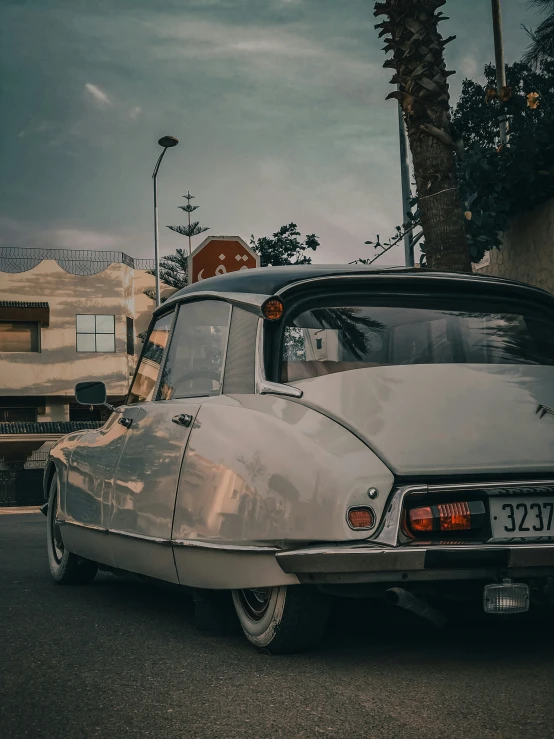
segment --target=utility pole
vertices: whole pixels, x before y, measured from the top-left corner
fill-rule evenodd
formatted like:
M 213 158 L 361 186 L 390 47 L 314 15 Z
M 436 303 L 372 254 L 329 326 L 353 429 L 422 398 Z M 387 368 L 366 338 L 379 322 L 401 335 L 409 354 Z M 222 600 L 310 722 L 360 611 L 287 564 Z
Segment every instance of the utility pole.
M 492 11 L 496 73 L 498 94 L 503 87 L 506 87 L 506 80 L 502 28 L 501 5 L 501 0 L 492 0 Z M 508 136 L 508 126 L 507 119 L 504 115 L 499 121 L 500 139 L 501 146 L 507 143 Z
M 407 221 L 407 213 L 411 212 L 410 199 L 411 199 L 410 178 L 410 171 L 408 153 L 408 137 L 402 107 L 398 104 L 399 135 L 400 145 L 400 166 L 401 178 L 402 200 L 402 225 Z M 405 263 L 406 267 L 414 267 L 414 251 L 412 243 L 412 231 L 404 236 Z

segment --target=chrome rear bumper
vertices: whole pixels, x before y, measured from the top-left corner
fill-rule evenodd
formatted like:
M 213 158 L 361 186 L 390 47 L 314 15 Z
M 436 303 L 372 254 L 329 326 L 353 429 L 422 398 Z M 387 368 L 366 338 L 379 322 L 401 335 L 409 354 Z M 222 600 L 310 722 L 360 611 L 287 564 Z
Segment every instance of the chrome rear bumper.
M 318 546 L 279 552 L 276 556 L 280 566 L 286 573 L 295 574 L 302 582 L 388 582 L 414 580 L 475 579 L 493 577 L 499 572 L 510 572 L 513 576 L 554 575 L 554 543 L 539 544 L 436 546 L 378 547 L 366 544 Z

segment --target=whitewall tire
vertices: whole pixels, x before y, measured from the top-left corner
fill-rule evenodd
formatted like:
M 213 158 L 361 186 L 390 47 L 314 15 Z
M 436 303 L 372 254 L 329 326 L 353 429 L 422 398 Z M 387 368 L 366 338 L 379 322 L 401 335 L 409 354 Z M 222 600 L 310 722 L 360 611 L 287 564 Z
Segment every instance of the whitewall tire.
M 96 563 L 82 558 L 70 552 L 64 547 L 61 528 L 57 521 L 59 509 L 59 487 L 57 473 L 55 473 L 51 481 L 47 515 L 47 548 L 50 571 L 54 580 L 61 584 L 82 584 L 91 582 L 95 576 L 98 569 Z
M 282 587 L 264 588 L 232 591 L 233 600 L 238 617 L 245 635 L 252 644 L 274 654 L 281 654 L 299 652 L 310 648 L 319 642 L 323 635 L 329 614 L 329 598 L 310 586 L 280 586 Z

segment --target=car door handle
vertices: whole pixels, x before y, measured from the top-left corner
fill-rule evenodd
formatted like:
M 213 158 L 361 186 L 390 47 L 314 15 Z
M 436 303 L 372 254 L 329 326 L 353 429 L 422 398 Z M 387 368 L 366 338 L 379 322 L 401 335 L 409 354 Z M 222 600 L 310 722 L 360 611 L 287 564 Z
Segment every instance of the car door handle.
M 178 414 L 172 418 L 172 421 L 177 424 L 182 426 L 189 427 L 193 421 L 193 416 L 188 414 Z
M 120 418 L 119 417 L 118 422 L 120 424 L 127 428 L 131 427 L 133 423 L 133 419 L 124 416 Z

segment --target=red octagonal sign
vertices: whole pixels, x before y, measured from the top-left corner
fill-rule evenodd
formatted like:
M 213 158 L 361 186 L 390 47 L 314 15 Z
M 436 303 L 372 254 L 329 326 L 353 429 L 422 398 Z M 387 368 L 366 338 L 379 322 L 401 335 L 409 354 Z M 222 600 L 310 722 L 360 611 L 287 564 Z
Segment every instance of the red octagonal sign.
M 259 256 L 240 237 L 232 236 L 209 236 L 193 251 L 188 260 L 189 284 L 222 274 L 231 272 L 259 267 L 260 263 Z

